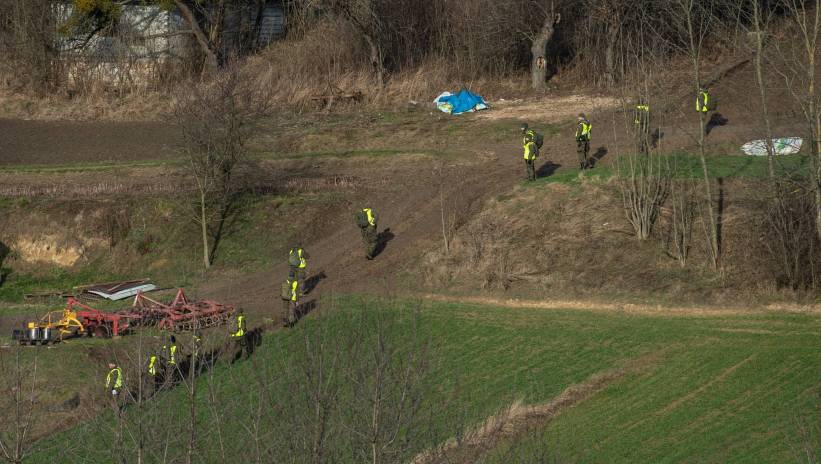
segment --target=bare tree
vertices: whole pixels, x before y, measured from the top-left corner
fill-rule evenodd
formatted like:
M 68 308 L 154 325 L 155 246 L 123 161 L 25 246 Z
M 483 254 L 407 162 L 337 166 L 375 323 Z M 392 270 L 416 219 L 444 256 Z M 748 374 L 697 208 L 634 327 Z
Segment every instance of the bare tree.
M 620 155 L 617 159 L 619 185 L 627 218 L 635 232 L 637 239 L 646 240 L 650 235 L 659 215 L 660 209 L 669 194 L 670 188 L 670 174 L 660 157 L 635 154 Z
M 220 40 L 220 31 L 222 30 L 226 5 L 224 0 L 220 0 L 213 5 L 215 13 L 215 18 L 210 27 L 211 33 L 206 35 L 193 9 L 203 4 L 200 2 L 192 2 L 190 6 L 187 1 L 179 0 L 172 0 L 175 5 L 188 25 L 192 34 L 195 38 L 198 45 L 206 60 L 208 70 L 213 72 L 217 70 L 219 66 Z
M 446 255 L 450 253 L 450 248 L 451 242 L 456 226 L 452 211 L 448 211 L 448 201 L 446 201 L 448 174 L 447 165 L 443 162 L 436 165 L 433 171 L 434 178 L 437 179 L 440 214 L 440 218 L 441 230 L 443 239 L 444 251 Z
M 188 407 L 186 460 L 187 464 L 193 463 L 196 449 L 198 428 L 197 407 L 198 403 L 197 399 L 198 365 L 202 341 L 199 335 L 195 335 L 190 338 L 189 349 L 189 355 L 187 360 L 185 369 L 179 373 L 185 387 L 188 403 Z M 198 324 L 196 329 L 199 329 Z
M 714 18 L 711 5 L 702 3 L 697 0 L 672 0 L 671 9 L 673 20 L 679 29 L 682 36 L 683 50 L 691 61 L 693 76 L 693 97 L 697 96 L 702 88 L 702 57 L 705 45 Z M 720 257 L 720 241 L 718 221 L 713 203 L 713 196 L 705 149 L 706 141 L 706 113 L 697 110 L 699 129 L 696 139 L 699 151 L 699 158 L 702 170 L 705 204 L 707 208 L 707 222 L 709 226 L 709 232 L 707 236 L 711 259 L 714 268 L 718 269 Z
M 549 10 L 545 12 L 545 17 L 541 27 L 536 35 L 531 38 L 531 62 L 530 67 L 532 88 L 537 89 L 543 88 L 546 80 L 547 62 L 547 45 L 555 33 L 556 27 L 561 20 L 561 14 L 556 12 L 553 1 L 551 2 Z
M 821 275 L 821 242 L 815 234 L 813 219 L 814 203 L 806 189 L 796 188 L 794 182 L 782 181 L 776 183 L 772 197 L 767 203 L 768 209 L 765 214 L 765 225 L 768 232 L 765 244 L 771 255 L 779 266 L 781 284 L 795 290 L 801 290 L 817 288 Z
M 601 34 L 604 40 L 605 81 L 607 86 L 611 87 L 615 85 L 617 79 L 616 62 L 617 58 L 616 55 L 619 44 L 619 35 L 626 23 L 626 13 L 636 5 L 619 0 L 585 0 L 584 7 L 590 14 L 591 20 L 603 24 L 604 34 Z
M 57 58 L 57 27 L 54 3 L 46 0 L 0 0 L 0 50 L 4 58 L 0 63 L 1 78 L 14 87 L 28 88 L 40 92 L 46 92 L 54 88 L 60 81 L 62 68 Z
M 692 232 L 698 206 L 695 196 L 695 186 L 687 179 L 671 181 L 670 186 L 670 219 L 669 242 L 673 257 L 677 260 L 682 267 L 686 266 L 688 260 L 692 242 Z
M 379 13 L 377 0 L 350 0 L 337 3 L 337 7 L 344 17 L 353 24 L 356 29 L 361 33 L 369 48 L 369 55 L 371 66 L 377 77 L 377 81 L 380 86 L 384 85 L 385 74 L 384 63 L 384 50 L 381 38 L 384 26 Z
M 816 90 L 816 72 L 819 38 L 821 31 L 821 0 L 802 1 L 798 0 L 781 0 L 780 5 L 786 11 L 793 36 L 784 44 L 776 43 L 781 59 L 780 66 L 773 68 L 784 77 L 786 86 L 798 103 L 806 122 L 811 142 L 810 147 L 812 164 L 811 171 L 811 188 L 815 203 L 815 227 L 817 236 L 821 241 L 821 100 L 821 93 Z
M 35 349 L 31 359 L 24 359 L 21 346 L 15 344 L 12 349 L 13 353 L 10 355 L 4 351 L 0 351 L 0 365 L 2 396 L 0 400 L 0 414 L 8 420 L 7 424 L 0 428 L 0 457 L 11 463 L 21 463 L 30 452 L 32 443 L 31 438 L 32 425 L 36 419 L 35 413 L 38 390 L 37 354 Z
M 748 0 L 752 9 L 752 18 L 750 18 L 754 43 L 754 65 L 761 107 L 760 111 L 764 128 L 765 144 L 767 152 L 768 164 L 768 174 L 771 180 L 775 178 L 774 163 L 774 150 L 770 117 L 767 101 L 767 86 L 764 79 L 764 73 L 763 69 L 765 48 L 771 15 L 770 10 L 762 11 L 762 6 L 760 0 Z
M 646 102 L 649 97 L 649 85 L 652 75 L 649 71 L 650 65 L 644 66 L 644 63 L 650 61 L 649 57 L 642 56 L 636 60 L 648 72 L 634 80 L 634 83 L 627 83 L 622 92 L 622 118 L 623 126 L 628 133 L 632 131 L 637 142 L 635 153 L 621 154 L 616 157 L 616 176 L 625 212 L 638 240 L 645 240 L 650 237 L 654 226 L 658 219 L 661 208 L 669 194 L 671 174 L 666 162 L 659 156 L 651 156 L 647 136 L 649 132 L 649 114 L 646 120 L 637 121 L 636 106 L 640 100 Z M 612 124 L 614 141 L 618 142 L 619 126 L 617 119 L 617 112 L 613 111 Z M 643 55 L 643 50 L 638 50 L 635 55 Z M 635 102 L 634 95 L 640 96 Z M 641 150 L 645 146 L 647 150 Z
M 298 0 L 290 7 L 297 12 L 296 17 L 306 21 L 313 21 L 314 17 L 321 14 L 332 15 L 342 19 L 352 25 L 367 45 L 369 63 L 380 87 L 384 85 L 386 70 L 385 64 L 387 50 L 393 46 L 395 31 L 392 11 L 401 10 L 401 3 L 397 3 L 387 0 Z
M 283 358 L 280 368 L 292 371 L 295 375 L 286 381 L 286 389 L 290 396 L 282 402 L 283 413 L 280 421 L 285 422 L 290 438 L 287 456 L 288 460 L 310 462 L 316 464 L 335 461 L 338 457 L 338 447 L 334 444 L 340 437 L 337 423 L 340 391 L 343 382 L 343 350 L 335 343 L 333 322 L 326 321 L 327 314 L 319 313 L 319 323 L 308 326 L 300 326 L 300 341 L 295 346 L 291 357 Z
M 217 229 L 214 235 L 214 248 L 218 242 L 234 191 L 236 170 L 247 158 L 246 142 L 255 134 L 261 119 L 271 111 L 270 102 L 264 86 L 258 86 L 250 76 L 241 76 L 237 68 L 231 68 L 214 77 L 211 81 L 198 84 L 178 92 L 173 108 L 175 120 L 183 135 L 184 149 L 188 159 L 189 171 L 195 182 L 197 190 L 197 212 L 195 221 L 200 225 L 204 266 L 207 270 L 211 266 L 213 246 L 209 246 L 209 225 L 215 221 Z
M 359 462 L 375 464 L 404 461 L 410 458 L 409 451 L 414 438 L 421 430 L 419 413 L 422 391 L 422 381 L 428 370 L 429 362 L 428 343 L 417 329 L 417 316 L 411 315 L 414 324 L 405 335 L 406 339 L 400 340 L 396 329 L 397 315 L 388 311 L 367 309 L 356 316 L 355 334 L 351 334 L 354 341 L 347 354 L 348 365 L 343 368 L 351 391 L 344 395 L 350 402 L 343 406 L 343 426 L 350 434 L 352 458 Z

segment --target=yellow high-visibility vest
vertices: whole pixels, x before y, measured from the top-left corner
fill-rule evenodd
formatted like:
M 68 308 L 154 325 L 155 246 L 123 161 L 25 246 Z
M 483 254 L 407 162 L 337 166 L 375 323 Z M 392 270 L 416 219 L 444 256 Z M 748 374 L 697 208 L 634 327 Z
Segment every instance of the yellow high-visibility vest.
M 163 352 L 168 354 L 168 364 L 170 365 L 174 365 L 176 364 L 175 360 L 176 350 L 177 352 L 177 347 L 175 344 L 170 346 L 170 351 L 167 346 L 163 345 Z
M 149 361 L 148 370 L 148 374 L 152 376 L 156 376 L 157 372 L 157 356 L 155 355 L 151 355 Z
M 530 161 L 535 160 L 538 155 L 538 149 L 534 141 L 530 141 L 530 142 L 524 145 L 524 159 Z
M 237 331 L 232 334 L 232 337 L 240 337 L 244 336 L 245 330 L 245 328 L 244 315 L 238 315 L 236 319 L 237 325 Z
M 113 389 L 117 389 L 118 390 L 122 388 L 123 381 L 122 380 L 122 372 L 120 367 L 116 367 L 111 369 L 108 374 L 106 380 L 106 388 L 112 388 L 112 377 L 114 377 Z
M 700 90 L 698 94 L 696 104 L 696 108 L 697 112 L 705 112 L 705 113 L 709 111 L 709 93 L 705 90 Z
M 298 284 L 298 280 L 294 278 L 291 282 L 291 301 L 292 301 L 296 302 L 298 293 L 297 290 Z
M 375 218 L 372 212 L 371 208 L 364 208 L 363 211 L 366 215 L 368 223 L 371 226 L 376 226 Z
M 650 111 L 649 105 L 644 105 L 640 104 L 636 105 L 635 124 L 639 124 L 642 122 L 642 118 L 646 118 L 649 114 L 649 109 Z
M 590 136 L 592 125 L 587 120 L 583 120 L 579 122 L 576 134 L 576 138 L 579 139 L 590 140 L 591 136 Z

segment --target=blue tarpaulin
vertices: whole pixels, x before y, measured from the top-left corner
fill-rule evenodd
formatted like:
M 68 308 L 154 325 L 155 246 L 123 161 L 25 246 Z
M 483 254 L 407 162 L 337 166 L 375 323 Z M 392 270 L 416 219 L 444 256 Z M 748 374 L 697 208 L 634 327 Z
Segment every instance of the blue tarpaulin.
M 486 109 L 488 106 L 482 97 L 471 92 L 463 88 L 457 94 L 453 94 L 446 92 L 438 96 L 434 101 L 440 110 L 447 113 L 455 114 Z

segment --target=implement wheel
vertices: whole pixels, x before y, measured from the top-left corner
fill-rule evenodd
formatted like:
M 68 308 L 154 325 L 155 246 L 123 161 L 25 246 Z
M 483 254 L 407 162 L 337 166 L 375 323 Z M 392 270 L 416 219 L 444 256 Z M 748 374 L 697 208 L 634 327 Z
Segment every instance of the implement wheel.
M 110 331 L 108 327 L 104 325 L 99 325 L 94 328 L 93 333 L 93 337 L 98 338 L 109 338 L 110 336 Z

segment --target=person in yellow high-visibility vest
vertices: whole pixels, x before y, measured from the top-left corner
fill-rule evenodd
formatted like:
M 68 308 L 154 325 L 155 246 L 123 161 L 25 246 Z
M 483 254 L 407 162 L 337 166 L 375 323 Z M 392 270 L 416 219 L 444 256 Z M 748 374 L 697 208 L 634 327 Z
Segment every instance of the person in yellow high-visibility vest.
M 247 348 L 246 335 L 246 325 L 244 313 L 242 308 L 239 308 L 235 313 L 230 326 L 230 335 L 235 344 L 235 354 L 232 362 L 237 361 L 245 351 L 247 358 L 250 354 L 250 352 Z
M 527 180 L 534 181 L 536 180 L 536 175 L 535 162 L 539 155 L 539 141 L 542 137 L 533 130 L 529 128 L 527 123 L 523 123 L 521 127 L 523 138 L 523 155 L 526 166 Z
M 635 134 L 637 151 L 642 154 L 646 154 L 649 153 L 650 141 L 650 105 L 642 98 L 640 98 L 635 106 L 634 117 L 634 130 Z
M 307 260 L 311 257 L 304 249 L 301 241 L 297 241 L 296 245 L 290 249 L 288 261 L 289 265 L 289 278 L 298 280 L 300 288 L 302 291 L 307 275 Z
M 202 364 L 204 360 L 202 355 L 203 349 L 203 335 L 201 330 L 198 326 L 194 331 L 191 337 L 191 353 L 188 359 L 187 375 L 191 375 L 193 370 L 194 376 L 199 375 L 202 370 Z
M 176 337 L 172 334 L 169 339 L 169 344 L 163 346 L 162 350 L 165 357 L 166 364 L 170 366 L 176 366 L 177 362 L 177 355 L 178 347 L 176 341 Z
M 295 279 L 288 277 L 283 283 L 281 287 L 282 315 L 283 325 L 286 327 L 290 327 L 294 325 L 296 321 L 296 308 L 298 305 L 298 297 L 299 293 L 298 288 L 299 282 Z
M 366 251 L 366 259 L 371 260 L 375 257 L 379 242 L 379 235 L 377 231 L 377 223 L 378 217 L 375 211 L 371 208 L 365 207 L 356 212 L 355 219 L 357 224 L 360 228 L 363 241 Z
M 109 390 L 112 397 L 115 401 L 119 398 L 121 392 L 124 384 L 122 370 L 117 364 L 113 363 L 108 364 L 109 371 L 106 380 L 106 388 Z
M 696 111 L 701 113 L 705 113 L 709 112 L 710 108 L 710 96 L 708 91 L 704 88 L 700 88 L 697 95 L 696 104 Z
M 179 367 L 177 364 L 177 356 L 178 348 L 175 335 L 171 335 L 169 338 L 169 343 L 162 346 L 162 351 L 164 371 L 164 381 L 168 381 L 172 383 L 176 382 L 180 376 L 179 373 Z
M 583 113 L 578 114 L 578 123 L 575 138 L 577 145 L 577 152 L 579 157 L 580 169 L 584 170 L 592 166 L 588 157 L 591 137 L 592 125 Z
M 151 354 L 150 353 L 146 370 L 148 383 L 147 383 L 153 387 L 153 391 L 156 392 L 160 390 L 164 381 L 164 367 L 161 358 L 155 354 Z

